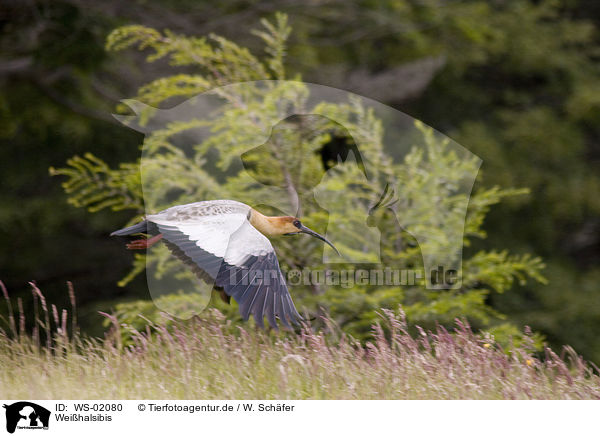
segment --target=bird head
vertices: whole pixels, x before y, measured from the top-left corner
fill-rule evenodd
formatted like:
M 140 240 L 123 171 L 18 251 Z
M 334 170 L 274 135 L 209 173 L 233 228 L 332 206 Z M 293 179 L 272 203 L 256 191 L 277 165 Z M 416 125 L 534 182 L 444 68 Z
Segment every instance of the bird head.
M 330 246 L 335 250 L 338 255 L 340 254 L 336 247 L 327 239 L 323 236 L 307 227 L 303 225 L 301 221 L 297 217 L 287 216 L 282 217 L 278 217 L 280 220 L 279 226 L 281 230 L 281 234 L 286 235 L 294 235 L 302 233 L 308 234 L 316 238 L 321 240 Z

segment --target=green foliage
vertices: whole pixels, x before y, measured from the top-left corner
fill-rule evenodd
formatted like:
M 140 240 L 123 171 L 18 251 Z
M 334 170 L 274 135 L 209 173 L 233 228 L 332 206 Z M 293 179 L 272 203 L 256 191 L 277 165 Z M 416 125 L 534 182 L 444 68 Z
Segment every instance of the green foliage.
M 147 62 L 153 62 L 166 57 L 172 66 L 193 66 L 199 68 L 210 78 L 206 79 L 213 85 L 223 85 L 229 83 L 264 79 L 269 77 L 267 67 L 246 49 L 222 37 L 212 34 L 207 38 L 199 38 L 182 36 L 167 30 L 162 34 L 156 30 L 138 25 L 132 25 L 118 28 L 108 36 L 106 46 L 107 50 L 121 50 L 135 45 L 140 49 L 151 49 L 151 54 L 147 56 Z M 267 42 L 267 51 L 271 57 L 267 62 L 279 77 L 283 79 L 284 73 L 282 62 L 284 52 L 283 47 L 289 31 L 283 18 L 279 18 L 276 25 L 268 25 L 265 32 L 260 32 L 261 38 Z M 196 89 L 201 92 L 206 89 Z
M 152 212 L 172 205 L 212 198 L 242 198 L 248 204 L 276 205 L 284 197 L 291 205 L 298 196 L 304 221 L 319 231 L 331 223 L 340 223 L 353 237 L 341 238 L 340 251 L 360 256 L 361 248 L 374 242 L 351 230 L 365 221 L 363 215 L 347 211 L 359 211 L 380 195 L 386 183 L 392 183 L 400 203 L 392 212 L 383 209 L 373 218 L 382 233 L 382 267 L 417 270 L 424 276 L 421 251 L 425 247 L 443 261 L 460 262 L 461 253 L 451 252 L 449 235 L 460 234 L 464 225 L 464 244 L 486 236 L 481 227 L 489 207 L 505 197 L 524 194 L 526 190 L 492 188 L 478 190 L 470 198 L 457 190 L 480 165 L 475 157 L 465 158 L 449 148 L 449 140 L 440 138 L 429 128 L 417 122 L 411 150 L 401 161 L 394 161 L 383 147 L 383 125 L 372 110 L 356 99 L 338 103 L 321 103 L 307 109 L 310 90 L 300 82 L 266 82 L 259 90 L 255 85 L 230 87 L 213 91 L 225 102 L 214 118 L 171 121 L 147 134 L 142 165 L 145 207 Z M 466 316 L 483 328 L 504 318 L 485 303 L 489 293 L 509 290 L 516 279 L 521 285 L 529 278 L 543 282 L 541 259 L 528 255 L 509 255 L 507 251 L 481 251 L 465 259 L 461 288 L 448 291 L 427 290 L 424 280 L 404 286 L 359 285 L 347 286 L 298 285 L 290 289 L 298 306 L 311 317 L 325 311 L 348 332 L 365 338 L 380 308 L 394 308 L 402 303 L 410 320 L 429 326 Z M 215 35 L 205 38 L 187 37 L 137 26 L 125 26 L 114 31 L 108 38 L 107 49 L 118 50 L 133 46 L 151 51 L 147 61 L 167 57 L 172 64 L 196 67 L 198 74 L 177 75 L 157 80 L 141 88 L 138 98 L 146 103 L 156 104 L 228 83 L 284 77 L 283 59 L 289 30 L 285 16 L 277 15 L 275 24 L 263 21 L 264 31 L 256 32 L 266 44 L 267 59 L 261 60 L 242 47 Z M 69 179 L 63 184 L 72 204 L 94 210 L 128 208 L 144 213 L 136 162 L 124 164 L 113 170 L 91 155 L 69 161 L 70 167 L 52 171 Z M 356 139 L 371 178 L 364 178 L 358 165 L 339 164 L 324 175 L 320 152 L 334 135 Z M 321 247 L 314 240 L 283 238 L 275 244 L 283 269 L 320 267 Z M 178 264 L 166 250 L 153 250 L 146 261 L 162 275 L 176 270 Z M 177 139 L 199 128 L 207 128 L 211 133 L 196 143 L 186 155 Z M 148 313 L 150 303 L 138 302 L 118 305 L 117 313 L 131 323 L 136 312 Z M 141 124 L 151 123 L 160 118 L 160 112 L 149 108 L 140 114 Z M 283 107 L 312 115 L 286 119 L 278 124 Z M 327 215 L 314 200 L 317 195 L 326 195 L 330 207 Z M 171 295 L 167 304 L 186 306 L 188 296 Z M 274 125 L 270 138 L 257 148 L 254 142 Z M 133 274 L 141 272 L 144 258 L 137 255 Z M 247 170 L 234 166 L 234 159 L 242 154 Z M 426 235 L 419 248 L 412 235 Z M 432 206 L 431 198 L 439 198 L 443 208 Z M 331 269 L 353 268 L 350 264 L 339 263 Z M 459 211 L 468 203 L 466 218 Z M 365 258 L 364 263 L 374 263 L 376 259 Z M 219 152 L 209 160 L 211 149 Z M 146 315 L 155 319 L 156 312 Z
M 491 345 L 498 345 L 509 353 L 515 349 L 524 348 L 531 352 L 537 351 L 543 349 L 546 339 L 543 335 L 537 332 L 532 333 L 528 326 L 524 331 L 519 330 L 514 324 L 506 322 L 494 326 L 488 329 L 484 335 L 486 342 Z
M 69 167 L 58 169 L 50 167 L 50 174 L 54 176 L 59 175 L 65 176 L 69 179 L 61 185 L 69 197 L 69 202 L 76 207 L 85 207 L 91 212 L 96 212 L 105 208 L 110 208 L 114 211 L 126 209 L 141 210 L 143 206 L 143 200 L 139 175 L 139 163 L 129 163 L 121 164 L 118 169 L 113 170 L 103 161 L 90 153 L 86 153 L 83 158 L 76 155 L 67 161 Z
M 265 44 L 265 51 L 270 57 L 268 64 L 270 69 L 274 75 L 274 78 L 281 80 L 285 78 L 284 57 L 286 53 L 286 41 L 292 29 L 287 24 L 287 15 L 282 13 L 276 13 L 275 17 L 276 23 L 272 24 L 267 20 L 263 18 L 260 22 L 267 31 L 254 31 L 253 33 L 261 38 Z

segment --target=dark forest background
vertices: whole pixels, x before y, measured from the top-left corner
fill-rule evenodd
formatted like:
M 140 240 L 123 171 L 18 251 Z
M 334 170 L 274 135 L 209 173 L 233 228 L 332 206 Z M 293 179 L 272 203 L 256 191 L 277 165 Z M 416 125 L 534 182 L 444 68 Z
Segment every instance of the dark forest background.
M 90 151 L 112 165 L 138 157 L 143 136 L 118 124 L 111 116 L 119 100 L 135 95 L 140 86 L 163 75 L 169 67 L 160 61 L 149 65 L 138 51 L 105 52 L 105 37 L 117 26 L 133 23 L 197 36 L 216 33 L 260 51 L 260 40 L 249 36 L 249 29 L 258 27 L 259 20 L 280 11 L 287 13 L 293 30 L 289 40 L 288 69 L 301 73 L 304 80 L 341 88 L 384 102 L 443 132 L 483 159 L 483 176 L 477 182 L 485 186 L 528 187 L 531 194 L 511 198 L 492 208 L 484 227 L 488 235 L 476 248 L 505 247 L 516 253 L 532 253 L 545 259 L 548 285 L 531 282 L 504 294 L 493 294 L 488 302 L 519 326 L 527 325 L 544 334 L 551 345 L 570 344 L 587 358 L 600 362 L 600 142 L 600 3 L 593 0 L 530 0 L 453 1 L 449 0 L 361 1 L 326 0 L 306 2 L 278 1 L 168 1 L 2 0 L 0 8 L 0 278 L 13 295 L 30 295 L 28 282 L 34 280 L 52 301 L 67 303 L 66 281 L 72 281 L 77 291 L 81 326 L 93 335 L 103 331 L 98 313 L 121 301 L 148 297 L 144 278 L 140 276 L 125 289 L 115 285 L 130 269 L 132 255 L 107 235 L 130 218 L 130 213 L 105 210 L 94 214 L 69 206 L 59 178 L 49 176 L 49 166 L 62 167 L 69 157 Z

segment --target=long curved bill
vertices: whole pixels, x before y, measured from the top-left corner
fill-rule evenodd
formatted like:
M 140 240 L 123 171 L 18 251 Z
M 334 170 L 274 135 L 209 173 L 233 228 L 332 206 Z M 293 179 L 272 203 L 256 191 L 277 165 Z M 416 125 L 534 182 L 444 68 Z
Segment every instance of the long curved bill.
M 303 225 L 301 225 L 300 230 L 301 233 L 305 233 L 317 238 L 321 240 L 327 244 L 334 249 L 339 256 L 341 256 L 341 255 L 337 249 L 331 242 L 321 235 L 314 231 Z

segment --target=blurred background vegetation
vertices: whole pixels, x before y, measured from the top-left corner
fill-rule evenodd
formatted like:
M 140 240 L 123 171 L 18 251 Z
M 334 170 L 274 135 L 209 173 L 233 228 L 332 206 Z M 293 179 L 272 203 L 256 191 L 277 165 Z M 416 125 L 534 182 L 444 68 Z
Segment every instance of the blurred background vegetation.
M 137 24 L 194 36 L 217 33 L 260 54 L 263 42 L 248 31 L 279 11 L 286 12 L 293 30 L 288 39 L 287 71 L 300 73 L 304 80 L 344 89 L 384 102 L 438 129 L 483 159 L 482 174 L 476 186 L 529 187 L 530 194 L 507 198 L 492 208 L 483 226 L 488 238 L 474 241 L 470 250 L 508 249 L 517 254 L 531 253 L 545 260 L 548 285 L 530 281 L 503 294 L 489 294 L 485 302 L 518 326 L 528 325 L 545 335 L 551 345 L 570 344 L 587 358 L 600 362 L 600 255 L 600 74 L 599 4 L 593 0 L 387 1 L 356 1 L 328 0 L 300 3 L 285 1 L 234 1 L 212 2 L 151 0 L 124 2 L 116 0 L 97 2 L 78 0 L 26 1 L 6 0 L 0 9 L 0 178 L 3 189 L 0 198 L 0 278 L 14 295 L 23 295 L 26 306 L 30 300 L 29 281 L 35 280 L 53 302 L 67 306 L 66 280 L 73 281 L 79 300 L 79 317 L 83 328 L 92 334 L 101 332 L 101 318 L 97 313 L 123 301 L 149 298 L 144 278 L 140 275 L 125 288 L 116 285 L 131 269 L 131 254 L 106 235 L 133 217 L 131 212 L 104 210 L 92 214 L 69 205 L 59 177 L 49 177 L 48 167 L 62 167 L 69 157 L 90 151 L 113 167 L 136 160 L 144 136 L 119 124 L 110 115 L 120 99 L 135 96 L 142 85 L 174 72 L 165 59 L 147 65 L 144 54 L 134 50 L 107 52 L 104 48 L 107 35 L 118 26 Z

